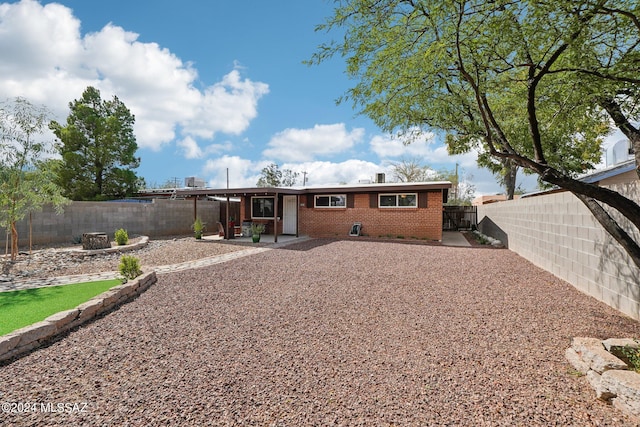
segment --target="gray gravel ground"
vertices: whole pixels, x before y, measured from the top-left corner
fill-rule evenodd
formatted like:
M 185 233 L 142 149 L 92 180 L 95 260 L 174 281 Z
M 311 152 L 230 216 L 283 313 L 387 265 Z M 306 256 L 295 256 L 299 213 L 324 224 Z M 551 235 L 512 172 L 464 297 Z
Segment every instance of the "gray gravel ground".
M 56 425 L 256 425 L 263 426 L 342 425 L 391 426 L 636 425 L 614 408 L 596 399 L 584 376 L 577 378 L 563 356 L 572 336 L 613 337 L 640 336 L 640 325 L 508 251 L 378 242 L 315 240 L 200 269 L 162 275 L 157 283 L 134 301 L 58 341 L 0 369 L 0 401 L 45 404 L 79 404 L 67 407 L 71 413 L 42 413 L 39 405 L 32 414 L 0 414 L 0 424 L 41 426 Z

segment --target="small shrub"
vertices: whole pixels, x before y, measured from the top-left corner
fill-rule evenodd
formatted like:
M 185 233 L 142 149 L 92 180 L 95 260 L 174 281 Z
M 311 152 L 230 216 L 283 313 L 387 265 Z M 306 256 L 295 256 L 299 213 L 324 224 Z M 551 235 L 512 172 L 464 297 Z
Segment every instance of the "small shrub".
M 203 222 L 202 221 L 200 217 L 197 217 L 195 221 L 192 225 L 192 228 L 194 231 L 195 238 L 199 240 L 200 239 L 202 238 L 202 235 L 205 228 L 205 223 Z
M 640 373 L 640 349 L 629 346 L 625 346 L 622 351 L 624 355 L 628 360 L 630 366 L 633 371 Z M 634 341 L 639 342 L 635 338 Z
M 481 233 L 478 231 L 473 231 L 473 236 L 475 239 L 479 244 L 486 245 L 490 244 L 490 242 L 485 235 Z
M 73 236 L 72 239 L 72 243 L 75 244 L 81 244 L 82 242 L 82 237 L 80 236 Z
M 125 245 L 127 244 L 129 240 L 127 231 L 121 228 L 115 231 L 114 238 L 117 244 L 120 245 Z
M 265 230 L 265 225 L 256 223 L 252 223 L 251 227 L 252 235 L 258 235 L 262 234 Z
M 139 259 L 133 256 L 123 255 L 119 266 L 119 270 L 124 279 L 123 282 L 133 279 L 141 275 L 142 273 L 140 266 Z

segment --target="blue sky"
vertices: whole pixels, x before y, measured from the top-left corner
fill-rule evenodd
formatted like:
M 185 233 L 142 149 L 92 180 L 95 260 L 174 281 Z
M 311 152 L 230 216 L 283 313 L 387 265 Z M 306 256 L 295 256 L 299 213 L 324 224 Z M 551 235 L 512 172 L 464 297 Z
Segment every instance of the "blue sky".
M 188 175 L 204 179 L 209 187 L 225 187 L 228 167 L 231 187 L 254 186 L 262 168 L 272 162 L 297 172 L 307 171 L 309 185 L 352 183 L 372 178 L 379 172 L 390 173 L 390 163 L 415 158 L 435 169 L 454 169 L 456 163 L 475 186 L 477 195 L 502 192 L 491 173 L 476 167 L 474 153 L 450 158 L 439 141 L 427 137 L 408 146 L 379 130 L 367 117 L 357 116 L 349 104 L 336 106 L 335 101 L 352 83 L 346 78 L 341 57 L 311 68 L 301 62 L 310 57 L 318 45 L 340 35 L 314 32 L 315 26 L 332 13 L 332 3 L 324 0 L 229 1 L 209 0 L 183 0 L 179 2 L 163 0 L 107 1 L 70 0 L 50 1 L 23 0 L 19 2 L 0 3 L 0 48 L 1 62 L 0 99 L 22 96 L 50 108 L 58 121 L 66 120 L 69 102 L 80 97 L 87 85 L 97 87 L 105 100 L 116 94 L 136 116 L 135 131 L 142 165 L 135 171 L 150 184 L 160 184 L 176 178 L 181 186 Z M 522 187 L 535 190 L 535 178 L 528 177 Z

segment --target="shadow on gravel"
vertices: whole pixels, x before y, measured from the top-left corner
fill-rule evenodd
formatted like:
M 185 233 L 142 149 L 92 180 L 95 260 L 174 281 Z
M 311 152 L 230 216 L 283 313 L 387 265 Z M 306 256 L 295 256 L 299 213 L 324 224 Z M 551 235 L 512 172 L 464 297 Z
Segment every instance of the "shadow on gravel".
M 288 244 L 275 248 L 276 249 L 300 251 L 308 251 L 318 247 L 324 246 L 330 244 L 339 240 L 340 239 L 324 239 L 320 238 L 318 239 L 314 239 L 306 240 L 301 242 Z

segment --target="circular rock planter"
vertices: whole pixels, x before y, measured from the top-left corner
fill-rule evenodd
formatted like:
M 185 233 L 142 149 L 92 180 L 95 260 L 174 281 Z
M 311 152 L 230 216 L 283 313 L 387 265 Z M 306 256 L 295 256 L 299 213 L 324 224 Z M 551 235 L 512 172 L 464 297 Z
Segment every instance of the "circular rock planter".
M 135 243 L 124 245 L 112 246 L 110 242 L 108 247 L 100 249 L 93 249 L 89 250 L 81 249 L 74 249 L 69 252 L 72 256 L 79 257 L 83 257 L 93 255 L 101 254 L 118 253 L 130 251 L 138 249 L 144 247 L 148 244 L 149 240 L 149 236 L 140 236 Z
M 613 339 L 601 340 L 596 338 L 576 337 L 572 340 L 571 347 L 567 349 L 565 354 L 568 361 L 576 370 L 585 375 L 589 383 L 594 389 L 598 398 L 609 403 L 626 414 L 635 417 L 640 423 L 640 374 L 632 370 L 626 362 L 625 349 L 638 349 L 638 342 L 632 339 Z

